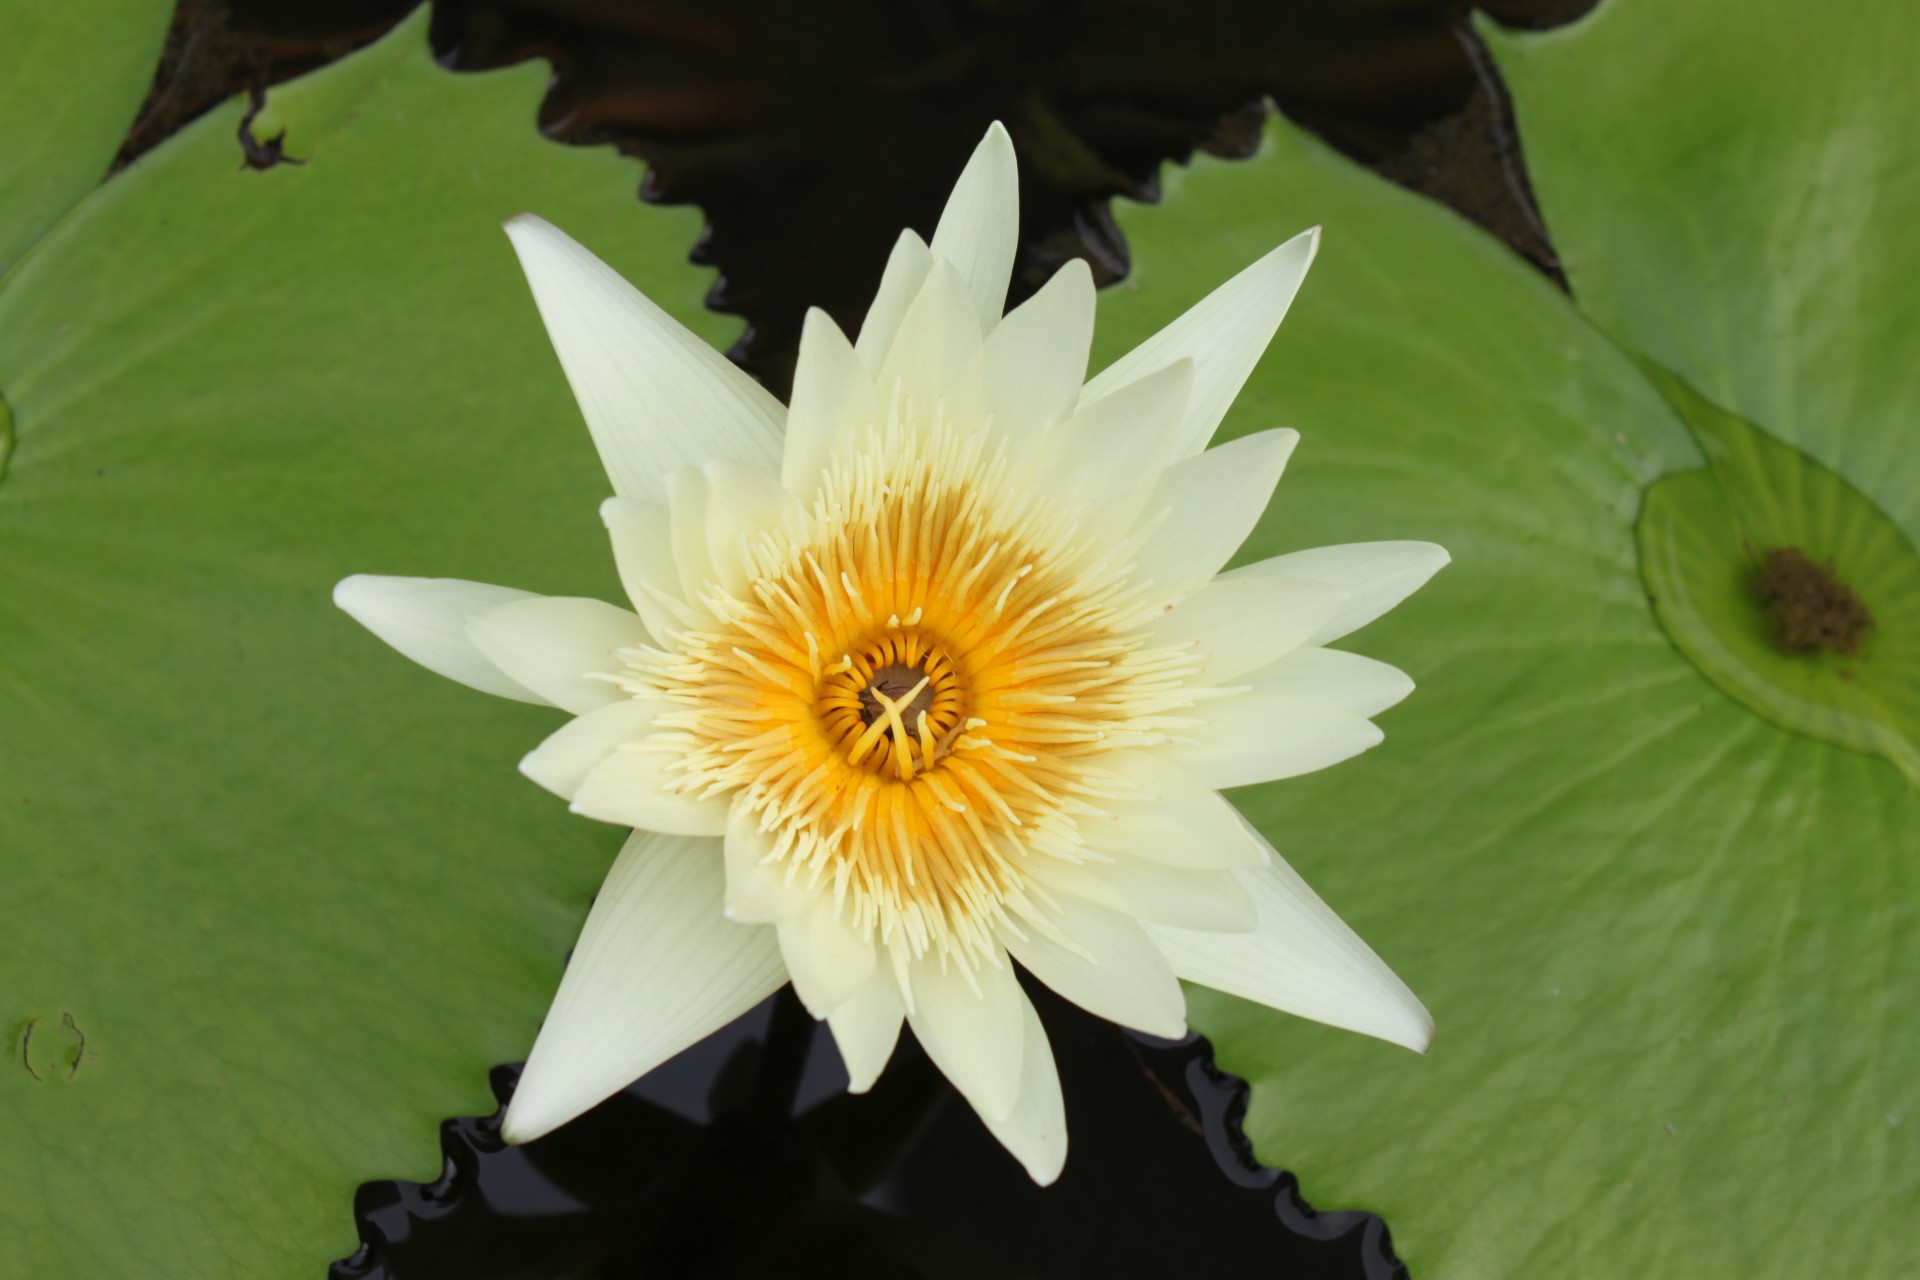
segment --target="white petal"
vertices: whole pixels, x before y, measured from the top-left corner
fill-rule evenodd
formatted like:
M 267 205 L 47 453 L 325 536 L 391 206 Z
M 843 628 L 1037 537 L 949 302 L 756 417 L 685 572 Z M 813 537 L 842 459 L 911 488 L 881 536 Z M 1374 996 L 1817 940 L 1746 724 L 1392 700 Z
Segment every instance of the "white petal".
M 1413 681 L 1395 667 L 1364 656 L 1322 648 L 1301 648 L 1274 663 L 1247 676 L 1247 682 L 1260 691 L 1328 703 L 1364 717 L 1372 717 L 1399 703 L 1414 689 Z
M 782 484 L 794 495 L 804 501 L 816 493 L 840 443 L 851 433 L 874 421 L 877 415 L 873 375 L 831 318 L 818 308 L 810 308 L 806 314 L 794 376 L 781 476 Z
M 747 549 L 762 533 L 796 527 L 801 507 L 791 494 L 773 477 L 737 463 L 716 460 L 703 468 L 708 484 L 706 514 L 709 549 L 717 580 L 737 597 L 747 593 Z
M 809 909 L 820 895 L 815 891 L 787 881 L 787 866 L 766 861 L 776 845 L 771 835 L 759 829 L 757 816 L 742 803 L 731 806 L 725 840 L 727 883 L 727 911 L 731 918 L 757 923 L 776 923 L 796 917 Z
M 848 1091 L 852 1093 L 865 1093 L 875 1083 L 890 1058 L 896 1044 L 904 1015 L 904 1008 L 892 975 L 886 966 L 881 966 L 856 994 L 836 1007 L 828 1016 L 827 1021 L 842 1055 L 849 1077 Z
M 1257 562 L 1231 571 L 1226 578 L 1265 577 L 1323 584 L 1346 592 L 1345 604 L 1305 643 L 1322 646 L 1362 627 L 1393 608 L 1420 587 L 1451 560 L 1448 552 L 1433 543 L 1404 541 L 1337 545 L 1307 550 Z
M 1248 839 L 1241 816 L 1215 789 L 1202 783 L 1160 751 L 1110 751 L 1094 762 L 1117 777 L 1127 790 L 1096 802 L 1112 816 L 1082 816 L 1075 821 L 1086 846 L 1107 854 L 1126 854 L 1180 868 L 1221 869 L 1263 865 L 1265 855 L 1258 843 Z
M 625 666 L 614 651 L 646 644 L 649 638 L 637 615 L 600 600 L 568 597 L 541 597 L 502 604 L 470 618 L 467 628 L 472 643 L 501 670 L 557 706 L 579 715 L 628 697 L 608 680 L 587 678 L 594 674 L 618 673 Z
M 855 995 L 875 973 L 876 949 L 871 939 L 840 916 L 832 891 L 817 893 L 807 912 L 777 924 L 779 941 L 796 993 L 811 1014 L 820 1019 Z
M 465 629 L 469 617 L 509 602 L 538 599 L 533 593 L 464 580 L 394 577 L 361 574 L 343 579 L 333 590 L 334 603 L 391 647 L 429 670 L 480 691 L 539 705 L 551 705 L 548 700 L 506 675 L 471 642 Z
M 1273 579 L 1222 579 L 1211 580 L 1145 629 L 1146 638 L 1155 646 L 1191 646 L 1200 667 L 1195 683 L 1220 684 L 1281 659 L 1304 643 L 1343 602 L 1342 592 L 1315 584 Z
M 1298 433 L 1280 428 L 1240 438 L 1175 464 L 1163 472 L 1142 514 L 1142 522 L 1161 520 L 1141 549 L 1135 568 L 1135 581 L 1151 582 L 1159 599 L 1176 599 L 1210 580 L 1242 544 L 1262 515 L 1298 439 Z
M 1181 730 L 1194 744 L 1180 743 L 1165 748 L 1168 757 L 1207 786 L 1223 789 L 1301 775 L 1333 765 L 1373 747 L 1383 739 L 1383 733 L 1366 718 L 1339 706 L 1257 689 L 1203 702 L 1192 714 L 1204 720 L 1198 728 Z
M 684 624 L 684 606 L 676 607 L 683 598 L 678 568 L 674 559 L 670 515 L 667 505 L 651 499 L 612 497 L 603 502 L 599 512 L 608 531 L 622 585 L 649 634 L 659 640 L 674 635 Z
M 654 746 L 629 747 L 616 750 L 586 775 L 573 795 L 571 811 L 603 821 L 666 833 L 695 836 L 722 836 L 726 832 L 729 805 L 722 797 L 698 798 L 676 789 L 685 786 L 684 777 L 669 768 L 677 756 L 670 750 Z
M 983 962 L 974 970 L 977 992 L 952 960 L 943 973 L 937 956 L 916 960 L 910 968 L 911 1000 L 908 1021 L 930 1058 L 983 1118 L 991 1122 L 1007 1118 L 1019 1094 L 1024 1017 L 1029 1002 L 1019 986 L 1010 961 L 1003 957 L 998 967 Z
M 1034 1008 L 1023 999 L 1023 1031 L 1025 1048 L 1017 1104 L 1002 1121 L 981 1117 L 989 1130 L 1023 1166 L 1034 1182 L 1043 1187 L 1054 1183 L 1062 1170 L 1067 1151 L 1067 1132 L 1062 1093 L 1053 1056 L 1044 1029 Z
M 1048 433 L 1039 446 L 1033 464 L 1039 475 L 1034 484 L 1070 509 L 1110 503 L 1129 493 L 1144 498 L 1156 492 L 1141 485 L 1174 461 L 1169 449 L 1191 388 L 1193 362 L 1183 359 L 1079 411 Z
M 1001 940 L 1015 958 L 1038 979 L 1066 999 L 1110 1022 L 1169 1039 L 1185 1034 L 1185 1002 L 1178 981 L 1161 952 L 1136 921 L 1123 914 L 1071 896 L 1057 898 L 1057 911 L 1048 913 L 1048 923 L 1064 935 L 1066 946 L 1026 918 L 1016 923 L 1024 938 L 1011 926 L 1001 929 Z
M 683 599 L 693 602 L 714 583 L 715 575 L 708 532 L 707 505 L 709 497 L 708 479 L 702 468 L 688 467 L 671 472 L 665 479 L 674 560 L 681 583 Z
M 1016 457 L 1033 447 L 1047 427 L 1070 416 L 1084 378 L 1094 324 L 1095 291 L 1086 261 L 1073 258 L 1038 292 L 988 331 L 984 350 L 987 411 L 991 414 L 996 432 L 1005 438 Z
M 1175 457 L 1185 457 L 1204 449 L 1261 356 L 1294 298 L 1319 247 L 1318 227 L 1296 236 L 1251 265 L 1089 382 L 1079 400 L 1085 406 L 1182 357 L 1195 361 L 1195 387 L 1173 447 Z
M 578 716 L 547 738 L 519 763 L 522 774 L 564 799 L 572 800 L 587 775 L 621 746 L 638 741 L 652 731 L 654 720 L 669 707 L 661 701 L 626 698 Z
M 1034 858 L 1029 865 L 1030 873 L 1045 885 L 1101 905 L 1137 919 L 1192 929 L 1241 933 L 1256 926 L 1257 918 L 1252 899 L 1233 871 L 1176 867 L 1123 854 L 1106 854 L 1110 861 L 1070 863 L 1054 858 Z
M 907 309 L 919 294 L 935 260 L 925 243 L 912 229 L 905 229 L 895 243 L 873 301 L 868 310 L 855 345 L 856 352 L 869 370 L 876 373 L 883 367 Z
M 663 476 L 679 467 L 727 457 L 777 473 L 785 412 L 778 401 L 722 355 L 650 301 L 605 263 L 546 221 L 523 213 L 506 224 L 549 334 L 616 493 L 659 498 Z
M 595 900 L 502 1124 L 509 1142 L 528 1142 L 565 1123 L 759 1003 L 787 980 L 771 928 L 727 922 L 721 914 L 723 879 L 718 842 L 637 832 L 627 842 Z
M 1239 873 L 1256 899 L 1261 923 L 1252 933 L 1228 934 L 1195 932 L 1154 925 L 1147 928 L 1183 979 L 1294 1014 L 1425 1052 L 1432 1039 L 1433 1021 L 1419 1001 L 1367 945 L 1274 853 L 1269 867 Z
M 943 211 L 930 246 L 935 259 L 952 263 L 966 284 L 984 333 L 1001 319 L 1018 243 L 1019 214 L 1017 165 L 1011 139 L 998 121 L 991 125 L 959 177 Z
M 905 395 L 923 426 L 929 426 L 940 405 L 949 419 L 969 424 L 977 423 L 984 413 L 984 369 L 979 328 L 961 280 L 953 266 L 939 262 L 907 312 L 877 382 L 879 396 L 888 397 L 896 379 L 903 383 Z

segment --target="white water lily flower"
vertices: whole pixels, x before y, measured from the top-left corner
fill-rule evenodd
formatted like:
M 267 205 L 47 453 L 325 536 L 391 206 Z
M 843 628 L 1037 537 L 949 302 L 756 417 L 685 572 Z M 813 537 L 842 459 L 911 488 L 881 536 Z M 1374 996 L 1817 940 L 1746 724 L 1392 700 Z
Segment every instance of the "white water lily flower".
M 875 1083 L 906 1021 L 934 1061 L 1038 1183 L 1057 1177 L 1067 1149 L 1062 1099 L 1050 1048 L 1014 965 L 1096 1015 L 1162 1037 L 1184 1033 L 1183 979 L 1423 1051 L 1433 1024 L 1418 1000 L 1218 792 L 1304 773 L 1353 757 L 1382 738 L 1370 719 L 1412 689 L 1397 669 L 1326 646 L 1400 602 L 1448 560 L 1429 543 L 1322 547 L 1220 573 L 1263 511 L 1298 437 L 1281 429 L 1205 447 L 1286 311 L 1317 249 L 1317 231 L 1287 241 L 1083 387 L 1096 299 L 1085 263 L 1071 261 L 1031 301 L 1002 316 L 1017 239 L 1016 167 L 1008 135 L 996 124 L 962 173 L 931 243 L 902 234 L 855 344 L 820 310 L 809 313 L 787 408 L 560 231 L 527 215 L 507 228 L 617 494 L 601 508 L 632 609 L 461 581 L 353 576 L 335 591 L 340 606 L 403 654 L 466 685 L 573 713 L 520 767 L 582 814 L 634 829 L 595 902 L 504 1121 L 509 1140 L 529 1141 L 568 1121 L 791 982 L 806 1008 L 829 1024 L 856 1092 Z

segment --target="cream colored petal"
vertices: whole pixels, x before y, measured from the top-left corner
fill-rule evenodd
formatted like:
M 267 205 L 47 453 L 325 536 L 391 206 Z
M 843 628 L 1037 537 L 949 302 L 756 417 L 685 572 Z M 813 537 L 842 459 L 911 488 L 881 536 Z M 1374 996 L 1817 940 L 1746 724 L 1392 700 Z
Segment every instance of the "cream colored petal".
M 564 799 L 571 801 L 588 774 L 621 747 L 645 737 L 652 730 L 654 720 L 669 707 L 660 701 L 625 698 L 579 716 L 548 737 L 519 763 L 522 774 Z
M 1287 1012 L 1424 1052 L 1432 1042 L 1433 1021 L 1421 1003 L 1390 969 L 1275 852 L 1268 868 L 1239 872 L 1258 905 L 1260 923 L 1253 933 L 1220 934 L 1147 926 L 1181 978 Z
M 848 1092 L 865 1093 L 877 1080 L 893 1053 L 904 1017 L 904 1008 L 889 967 L 881 965 L 860 990 L 833 1010 L 826 1018 L 849 1075 Z
M 1083 260 L 1073 258 L 1038 292 L 988 331 L 984 347 L 986 407 L 997 433 L 1007 440 L 1011 454 L 1017 458 L 1031 452 L 1047 428 L 1071 415 L 1084 378 L 1094 325 L 1095 293 L 1089 268 Z
M 528 1142 L 571 1120 L 759 1003 L 787 981 L 772 928 L 728 922 L 721 913 L 723 882 L 719 842 L 636 832 L 627 842 L 595 900 L 504 1118 L 503 1135 L 511 1142 Z
M 1163 749 L 1103 753 L 1095 763 L 1116 779 L 1117 794 L 1094 802 L 1110 816 L 1086 816 L 1076 819 L 1077 830 L 1087 846 L 1108 854 L 1126 854 L 1180 868 L 1227 869 L 1262 865 L 1265 856 L 1259 843 L 1248 839 L 1240 815 L 1225 798 L 1176 764 Z
M 895 242 L 873 301 L 869 308 L 855 345 L 856 352 L 869 370 L 876 373 L 883 367 L 907 309 L 919 294 L 935 260 L 925 243 L 912 229 L 905 229 Z
M 1142 513 L 1141 522 L 1160 521 L 1139 552 L 1134 580 L 1152 585 L 1159 599 L 1176 600 L 1210 580 L 1246 539 L 1266 507 L 1299 437 L 1295 431 L 1280 429 L 1240 438 L 1177 463 L 1163 472 Z
M 998 121 L 991 125 L 956 182 L 943 211 L 930 246 L 934 259 L 951 263 L 965 282 L 983 333 L 1001 320 L 1018 243 L 1019 215 L 1018 169 L 1011 139 Z
M 729 807 L 725 798 L 698 798 L 683 792 L 684 776 L 669 768 L 677 756 L 667 750 L 650 746 L 644 750 L 631 747 L 616 750 L 586 775 L 573 795 L 572 811 L 598 820 L 672 834 L 696 836 L 722 836 L 726 833 Z
M 545 597 L 506 603 L 470 618 L 467 629 L 473 645 L 503 671 L 550 702 L 578 715 L 628 697 L 609 681 L 588 677 L 620 672 L 625 666 L 615 651 L 649 643 L 645 629 L 637 615 L 600 600 L 565 597 Z
M 1272 665 L 1250 673 L 1245 680 L 1261 692 L 1308 699 L 1334 705 L 1360 716 L 1373 717 L 1399 703 L 1414 690 L 1413 681 L 1395 667 L 1360 655 L 1322 648 L 1303 648 L 1289 654 Z
M 1336 764 L 1375 746 L 1384 738 L 1380 730 L 1364 717 L 1332 704 L 1255 689 L 1202 703 L 1192 714 L 1204 720 L 1200 727 L 1181 731 L 1195 741 L 1166 747 L 1167 757 L 1207 786 L 1224 789 L 1302 775 Z
M 840 916 L 831 892 L 818 893 L 807 911 L 777 924 L 779 942 L 797 995 L 811 1014 L 820 1019 L 854 996 L 875 973 L 876 951 L 873 941 Z
M 713 585 L 716 575 L 708 532 L 707 508 L 709 497 L 708 478 L 703 469 L 690 467 L 674 471 L 665 478 L 673 557 L 682 587 L 683 600 L 695 601 Z
M 467 638 L 467 620 L 474 615 L 510 602 L 540 599 L 532 593 L 465 580 L 394 577 L 361 574 L 343 579 L 333 590 L 334 603 L 385 643 L 429 670 L 480 691 L 539 705 L 552 704 L 503 672 Z
M 1144 629 L 1149 643 L 1158 646 L 1190 646 L 1199 667 L 1193 683 L 1220 684 L 1278 661 L 1306 642 L 1345 601 L 1342 592 L 1316 584 L 1276 579 L 1222 579 L 1212 579 Z
M 777 923 L 801 915 L 812 906 L 820 894 L 797 881 L 789 884 L 785 865 L 767 862 L 776 845 L 771 835 L 758 827 L 758 816 L 744 804 L 731 805 L 725 839 L 727 883 L 727 912 L 731 918 L 755 923 Z
M 1184 868 L 1102 850 L 1109 861 L 1072 863 L 1050 858 L 1035 858 L 1029 865 L 1030 873 L 1047 886 L 1139 919 L 1191 929 L 1238 932 L 1253 928 L 1257 922 L 1253 901 L 1233 871 Z
M 843 441 L 877 419 L 873 374 L 831 318 L 819 308 L 810 308 L 806 314 L 794 377 L 781 476 L 783 486 L 804 503 L 812 500 Z
M 1035 486 L 1072 510 L 1114 502 L 1129 494 L 1141 492 L 1141 485 L 1175 461 L 1169 450 L 1191 388 L 1193 362 L 1182 359 L 1077 412 L 1047 434 L 1034 454 Z
M 541 218 L 522 213 L 506 224 L 549 334 L 617 494 L 658 498 L 663 476 L 677 468 L 720 458 L 734 459 L 775 473 L 779 466 L 785 410 L 777 400 L 721 354 L 658 307 L 593 254 Z
M 1004 955 L 998 967 L 981 963 L 973 972 L 978 992 L 951 960 L 943 973 L 938 957 L 929 955 L 914 962 L 909 969 L 912 998 L 908 1021 L 929 1056 L 980 1115 L 991 1123 L 1006 1119 L 1018 1098 L 1021 1081 L 1024 1012 L 1030 1005 Z
M 951 264 L 937 263 L 919 294 L 908 309 L 877 382 L 877 396 L 886 401 L 897 379 L 903 385 L 905 397 L 921 426 L 931 426 L 935 413 L 943 410 L 948 418 L 971 426 L 979 422 L 984 412 L 984 364 L 981 354 L 980 329 L 961 279 Z
M 615 496 L 604 501 L 599 511 L 608 531 L 622 585 L 649 634 L 662 641 L 678 633 L 687 623 L 687 610 L 683 600 L 678 567 L 675 562 L 669 509 L 664 502 Z
M 1023 999 L 1023 1035 L 1025 1047 L 1017 1103 L 1002 1121 L 981 1117 L 994 1137 L 1016 1158 L 1038 1186 L 1050 1186 L 1061 1173 L 1067 1153 L 1067 1133 L 1063 1099 L 1054 1058 L 1044 1029 L 1033 1007 Z
M 1054 911 L 1046 912 L 1047 924 L 1065 937 L 1059 941 L 1026 918 L 1000 929 L 1001 941 L 1020 964 L 1058 994 L 1103 1019 L 1156 1036 L 1175 1038 L 1185 1034 L 1185 1002 L 1178 981 L 1161 952 L 1136 921 L 1121 913 L 1072 896 L 1059 896 Z
M 1173 444 L 1174 457 L 1187 457 L 1205 448 L 1287 312 L 1317 251 L 1320 231 L 1316 227 L 1289 240 L 1228 281 L 1167 326 L 1089 381 L 1079 402 L 1085 407 L 1182 357 L 1195 361 L 1195 389 Z
M 774 530 L 796 528 L 800 512 L 799 503 L 774 477 L 734 462 L 715 461 L 703 467 L 707 480 L 706 520 L 710 556 L 718 582 L 736 596 L 745 597 L 748 592 L 748 549 L 761 535 Z
M 1404 541 L 1337 545 L 1311 549 L 1246 565 L 1223 576 L 1231 578 L 1265 577 L 1323 584 L 1345 592 L 1344 605 L 1305 643 L 1322 646 L 1366 625 L 1399 604 L 1451 561 L 1448 552 L 1432 543 Z

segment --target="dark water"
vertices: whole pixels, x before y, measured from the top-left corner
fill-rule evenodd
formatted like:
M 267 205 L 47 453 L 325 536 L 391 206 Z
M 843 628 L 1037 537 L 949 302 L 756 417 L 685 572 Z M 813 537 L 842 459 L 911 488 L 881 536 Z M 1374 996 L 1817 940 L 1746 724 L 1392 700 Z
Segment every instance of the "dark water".
M 1018 302 L 1070 256 L 1086 258 L 1103 284 L 1128 270 L 1127 248 L 1107 210 L 1111 199 L 1153 200 L 1159 166 L 1197 151 L 1243 155 L 1256 137 L 1263 98 L 1363 163 L 1475 220 L 1551 276 L 1557 264 L 1534 209 L 1503 93 L 1456 0 L 732 0 L 438 0 L 431 25 L 436 53 L 454 70 L 479 70 L 541 55 L 556 69 L 539 125 L 563 142 L 610 142 L 647 163 L 644 198 L 700 206 L 708 227 L 690 255 L 721 270 L 709 303 L 749 322 L 734 357 L 784 395 L 805 307 L 819 304 L 854 330 L 899 227 L 930 231 L 952 179 L 991 119 L 1010 126 L 1022 164 L 1022 250 L 1013 291 Z M 1073 1147 L 1056 1186 L 1037 1190 L 906 1037 L 873 1093 L 849 1098 L 832 1044 L 786 996 L 770 1002 L 567 1128 L 525 1149 L 502 1146 L 497 1115 L 445 1122 L 446 1174 L 435 1184 L 367 1183 L 354 1200 L 364 1247 L 333 1267 L 332 1280 L 567 1280 L 590 1277 L 752 1277 L 836 1267 L 847 1277 L 920 1277 L 1405 1276 L 1378 1217 L 1306 1209 L 1291 1176 L 1254 1164 L 1238 1129 L 1244 1090 L 1214 1070 L 1204 1041 L 1169 1044 L 1127 1035 L 1036 989 L 1061 1066 Z M 266 88 L 374 40 L 413 6 L 408 0 L 183 0 L 165 59 L 121 156 L 124 163 L 232 93 Z M 1584 13 L 1594 0 L 1490 0 L 1483 8 L 1505 23 L 1546 26 Z M 518 1069 L 502 1066 L 493 1081 L 504 1102 Z
M 1384 1222 L 1369 1213 L 1309 1211 L 1290 1176 L 1255 1164 L 1238 1127 L 1247 1096 L 1241 1082 L 1216 1070 L 1203 1039 L 1167 1042 L 1125 1033 L 1029 984 L 1059 1058 L 1071 1140 L 1067 1169 L 1053 1188 L 1036 1188 L 906 1036 L 880 1084 L 865 1097 L 848 1096 L 836 1051 L 790 996 L 777 997 L 564 1130 L 524 1148 L 502 1146 L 496 1116 L 448 1121 L 443 1132 L 447 1171 L 436 1184 L 374 1183 L 361 1187 L 355 1206 L 365 1245 L 333 1269 L 332 1280 L 462 1277 L 468 1280 L 571 1280 L 589 1277 L 764 1277 L 796 1269 L 855 1277 L 1082 1278 L 1187 1275 L 1199 1267 L 1226 1275 L 1387 1280 L 1407 1274 L 1394 1258 Z M 494 1084 L 504 1103 L 518 1069 L 499 1068 Z

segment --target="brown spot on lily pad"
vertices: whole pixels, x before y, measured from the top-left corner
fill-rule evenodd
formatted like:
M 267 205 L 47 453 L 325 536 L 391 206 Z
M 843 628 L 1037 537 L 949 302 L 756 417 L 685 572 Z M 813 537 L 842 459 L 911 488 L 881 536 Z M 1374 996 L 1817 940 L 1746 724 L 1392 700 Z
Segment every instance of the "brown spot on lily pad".
M 1754 584 L 1755 594 L 1774 622 L 1778 644 L 1794 655 L 1822 652 L 1856 655 L 1861 635 L 1874 624 L 1870 608 L 1835 574 L 1833 561 L 1816 562 L 1798 547 L 1768 549 Z

